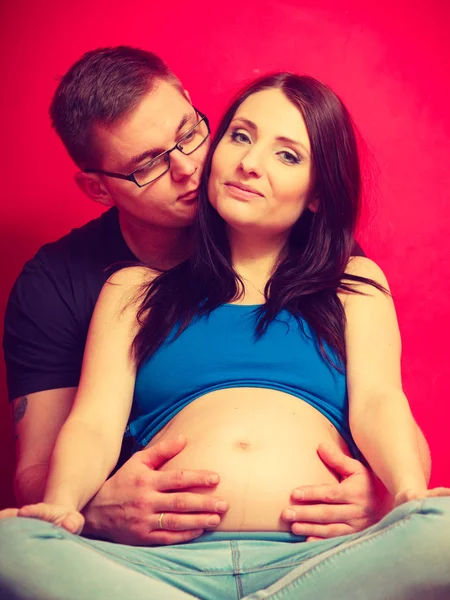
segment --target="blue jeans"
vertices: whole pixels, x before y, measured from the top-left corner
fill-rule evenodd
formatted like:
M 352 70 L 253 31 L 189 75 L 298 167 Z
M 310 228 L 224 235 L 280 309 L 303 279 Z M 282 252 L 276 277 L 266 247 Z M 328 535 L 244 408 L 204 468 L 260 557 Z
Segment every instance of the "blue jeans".
M 207 600 L 291 600 L 355 599 L 374 600 L 420 600 L 450 599 L 450 497 L 411 501 L 395 509 L 376 525 L 359 533 L 311 543 L 287 533 L 233 533 L 221 532 L 207 533 L 191 543 L 165 547 L 134 547 L 78 537 L 43 521 L 20 518 L 6 519 L 0 523 L 0 598 L 7 600 L 104 600 L 150 600 L 181 600 L 191 598 Z

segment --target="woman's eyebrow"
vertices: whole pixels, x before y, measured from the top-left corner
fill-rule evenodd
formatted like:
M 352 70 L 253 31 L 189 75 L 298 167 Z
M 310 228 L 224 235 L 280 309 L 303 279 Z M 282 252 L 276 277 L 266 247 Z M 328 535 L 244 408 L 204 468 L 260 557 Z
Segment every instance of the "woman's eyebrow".
M 289 144 L 297 145 L 299 146 L 309 155 L 310 153 L 306 146 L 301 142 L 296 140 L 294 140 L 288 137 L 283 136 L 279 136 L 275 138 L 278 141 Z
M 248 128 L 256 131 L 257 129 L 257 127 L 255 123 L 248 119 L 243 117 L 235 117 L 234 119 L 233 117 L 232 124 L 234 121 L 238 121 L 241 122 L 247 126 Z

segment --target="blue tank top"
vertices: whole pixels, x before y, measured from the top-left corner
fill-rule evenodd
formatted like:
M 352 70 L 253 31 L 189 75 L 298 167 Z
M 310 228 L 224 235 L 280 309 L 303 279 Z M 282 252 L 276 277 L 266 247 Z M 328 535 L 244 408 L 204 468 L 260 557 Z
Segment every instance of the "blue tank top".
M 349 426 L 346 376 L 323 359 L 319 351 L 315 333 L 303 319 L 300 324 L 289 312 L 282 310 L 261 338 L 256 338 L 255 333 L 258 312 L 256 306 L 223 304 L 207 316 L 196 317 L 179 337 L 175 339 L 175 329 L 153 356 L 143 363 L 137 374 L 133 403 L 128 430 L 135 439 L 135 450 L 142 448 L 179 412 L 195 399 L 216 390 L 241 387 L 264 388 L 282 391 L 305 401 L 322 413 L 337 429 L 346 442 L 354 456 L 359 455 L 351 435 Z M 337 362 L 336 354 L 326 346 L 332 359 Z

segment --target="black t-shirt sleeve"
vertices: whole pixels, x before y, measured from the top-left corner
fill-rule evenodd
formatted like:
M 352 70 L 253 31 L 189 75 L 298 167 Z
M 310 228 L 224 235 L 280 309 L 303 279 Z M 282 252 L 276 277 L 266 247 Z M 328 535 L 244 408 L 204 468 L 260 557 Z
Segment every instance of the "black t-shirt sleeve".
M 26 394 L 52 389 L 77 386 L 79 380 L 84 341 L 80 339 L 77 316 L 71 304 L 70 283 L 56 276 L 42 261 L 36 257 L 24 267 L 10 294 L 5 317 L 5 328 L 3 341 L 7 374 L 8 391 L 10 400 Z

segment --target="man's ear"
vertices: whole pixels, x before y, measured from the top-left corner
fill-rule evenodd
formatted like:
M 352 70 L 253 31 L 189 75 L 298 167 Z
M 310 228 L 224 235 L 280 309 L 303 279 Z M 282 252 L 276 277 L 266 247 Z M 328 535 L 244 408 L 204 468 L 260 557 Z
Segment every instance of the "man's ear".
M 189 93 L 187 90 L 183 88 L 183 93 L 186 97 L 191 105 L 192 105 L 192 101 Z
M 75 174 L 74 178 L 77 185 L 83 193 L 91 199 L 105 206 L 109 207 L 115 205 L 108 191 L 104 186 L 98 174 L 92 173 L 86 173 L 79 171 Z

